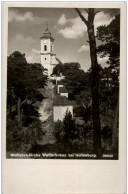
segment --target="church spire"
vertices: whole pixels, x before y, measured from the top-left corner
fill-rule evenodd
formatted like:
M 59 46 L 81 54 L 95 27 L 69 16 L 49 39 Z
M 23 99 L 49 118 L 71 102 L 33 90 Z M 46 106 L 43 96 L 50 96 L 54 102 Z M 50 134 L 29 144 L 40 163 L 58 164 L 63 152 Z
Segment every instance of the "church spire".
M 49 38 L 53 43 L 54 40 L 52 36 L 51 37 L 51 32 L 49 31 L 48 24 L 46 24 L 46 28 L 44 32 L 43 31 L 43 36 L 39 38 L 42 39 Z
M 49 36 L 51 36 L 51 33 L 48 28 L 48 24 L 46 24 L 46 29 L 43 34 Z
M 48 31 L 48 23 L 46 23 L 46 30 L 44 31 Z

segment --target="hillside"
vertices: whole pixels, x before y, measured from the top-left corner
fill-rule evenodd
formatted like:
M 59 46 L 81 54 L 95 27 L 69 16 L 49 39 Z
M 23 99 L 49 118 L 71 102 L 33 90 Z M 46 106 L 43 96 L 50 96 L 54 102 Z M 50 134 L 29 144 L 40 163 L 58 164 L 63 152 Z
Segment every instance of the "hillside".
M 51 83 L 53 82 L 48 81 L 47 84 L 44 89 L 41 89 L 41 91 L 45 98 L 42 102 L 39 109 L 39 112 L 41 116 L 40 115 L 40 120 L 43 122 L 42 127 L 42 131 L 45 133 L 43 137 L 42 136 L 42 140 L 38 143 L 41 145 L 49 144 L 53 144 L 55 141 L 53 134 L 53 104 L 54 100 L 56 97 L 56 95 L 54 87 L 56 87 Z

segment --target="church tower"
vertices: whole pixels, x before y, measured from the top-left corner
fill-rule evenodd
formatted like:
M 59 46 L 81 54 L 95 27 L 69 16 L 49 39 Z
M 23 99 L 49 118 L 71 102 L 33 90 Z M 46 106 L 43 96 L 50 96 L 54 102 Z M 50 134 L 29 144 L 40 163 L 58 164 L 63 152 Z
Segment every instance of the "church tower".
M 48 28 L 49 27 L 47 27 L 44 33 L 43 32 L 43 36 L 39 39 L 41 39 L 41 65 L 47 70 L 45 71 L 48 76 L 51 77 L 49 76 L 53 73 L 53 69 L 58 63 L 57 59 L 56 61 L 56 56 L 53 52 L 53 48 L 54 44 L 53 45 L 54 40 L 52 36 L 51 37 L 51 33 Z

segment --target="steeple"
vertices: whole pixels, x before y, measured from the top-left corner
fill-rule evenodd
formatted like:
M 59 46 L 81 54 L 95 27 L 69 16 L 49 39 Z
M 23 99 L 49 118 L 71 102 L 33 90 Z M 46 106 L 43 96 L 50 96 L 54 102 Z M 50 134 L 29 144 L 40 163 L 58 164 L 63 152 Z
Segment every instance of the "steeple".
M 53 69 L 56 64 L 58 64 L 58 61 L 56 60 L 56 56 L 53 52 L 54 44 L 54 40 L 51 35 L 51 33 L 48 28 L 48 24 L 46 24 L 46 28 L 44 32 L 42 37 L 40 38 L 41 40 L 41 63 L 44 68 L 45 69 L 46 69 L 45 73 L 50 77 L 50 76 L 53 72 Z
M 44 32 L 42 37 L 40 37 L 40 39 L 49 38 L 52 40 L 50 41 L 54 41 L 54 40 L 51 35 L 51 33 L 48 28 L 48 24 L 46 24 L 46 28 Z
M 44 33 L 44 35 L 50 35 L 51 37 L 51 33 L 48 28 L 48 24 L 46 24 L 46 29 Z

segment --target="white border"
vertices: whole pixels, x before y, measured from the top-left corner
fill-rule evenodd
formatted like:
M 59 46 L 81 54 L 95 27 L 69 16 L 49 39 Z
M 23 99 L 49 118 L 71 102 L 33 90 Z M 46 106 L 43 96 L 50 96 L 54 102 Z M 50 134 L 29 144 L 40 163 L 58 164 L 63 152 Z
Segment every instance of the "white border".
M 2 164 L 3 168 L 2 173 L 2 192 L 7 194 L 11 193 L 15 194 L 24 193 L 24 194 L 29 193 L 74 193 L 114 193 L 116 194 L 121 193 L 125 193 L 126 189 L 125 176 L 126 178 L 126 110 L 126 45 L 126 7 L 125 2 L 115 2 L 117 3 L 109 2 L 69 2 L 24 2 L 3 2 L 2 35 L 2 78 L 2 137 L 3 143 L 2 152 L 3 150 Z M 6 70 L 7 58 L 6 60 L 7 52 L 7 23 L 8 19 L 7 8 L 8 6 L 15 7 L 35 7 L 39 6 L 62 7 L 80 7 L 117 8 L 121 8 L 121 61 L 121 65 L 120 78 L 121 82 L 120 89 L 120 117 L 119 156 L 119 160 L 110 161 L 104 160 L 52 160 L 16 159 L 6 159 L 5 152 L 6 112 Z

